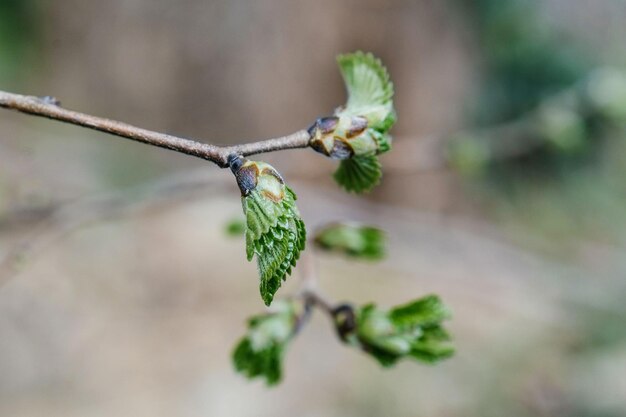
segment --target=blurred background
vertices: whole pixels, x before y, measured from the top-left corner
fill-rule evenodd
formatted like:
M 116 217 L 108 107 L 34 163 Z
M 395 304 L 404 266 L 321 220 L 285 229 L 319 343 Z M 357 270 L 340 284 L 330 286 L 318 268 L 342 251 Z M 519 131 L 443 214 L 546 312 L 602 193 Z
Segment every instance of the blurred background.
M 255 265 L 245 261 L 243 240 L 226 236 L 225 224 L 240 214 L 239 192 L 230 174 L 202 161 L 87 130 L 0 110 L 0 415 L 5 416 L 463 416 L 626 417 L 626 82 L 626 4 L 623 0 L 351 0 L 340 2 L 153 0 L 1 0 L 0 5 L 0 89 L 24 94 L 57 96 L 66 107 L 212 143 L 229 144 L 282 135 L 304 128 L 346 99 L 334 56 L 359 49 L 375 53 L 388 67 L 395 85 L 399 121 L 394 130 L 394 150 L 383 156 L 384 182 L 367 197 L 346 196 L 331 180 L 334 163 L 304 150 L 262 156 L 279 169 L 299 195 L 299 206 L 310 230 L 330 220 L 359 220 L 386 229 L 390 241 L 389 258 L 377 265 L 324 256 L 318 258 L 322 291 L 334 299 L 395 305 L 436 291 L 456 313 L 449 325 L 459 353 L 436 367 L 407 362 L 385 371 L 370 359 L 339 344 L 326 317 L 318 313 L 288 351 L 285 382 L 273 390 L 234 374 L 229 352 L 244 331 L 246 318 L 261 311 Z M 279 295 L 297 288 L 298 270 Z

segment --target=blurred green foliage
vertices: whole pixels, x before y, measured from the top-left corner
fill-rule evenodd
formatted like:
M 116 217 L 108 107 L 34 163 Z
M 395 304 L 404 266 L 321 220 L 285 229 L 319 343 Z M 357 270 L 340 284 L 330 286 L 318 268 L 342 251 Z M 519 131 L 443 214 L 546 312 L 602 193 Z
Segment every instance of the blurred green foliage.
M 476 33 L 482 51 L 484 84 L 481 90 L 475 116 L 479 124 L 483 125 L 503 122 L 517 118 L 523 113 L 533 109 L 541 100 L 569 86 L 583 76 L 590 67 L 588 63 L 574 45 L 569 44 L 551 31 L 551 26 L 542 22 L 536 11 L 539 2 L 535 0 L 476 0 L 462 3 L 473 20 Z
M 40 26 L 40 2 L 36 0 L 1 0 L 0 5 L 0 79 L 3 83 L 23 87 L 24 75 L 29 73 L 31 68 L 38 60 L 41 35 Z
M 287 301 L 280 301 L 273 304 L 271 312 L 255 316 L 248 320 L 248 331 L 235 348 L 232 357 L 235 369 L 249 378 L 265 378 L 267 385 L 276 385 L 282 378 L 282 362 L 288 345 L 295 333 L 298 320 L 294 303 Z
M 459 2 L 471 22 L 482 54 L 480 58 L 481 82 L 476 96 L 472 101 L 470 126 L 479 127 L 478 131 L 465 132 L 453 138 L 449 151 L 450 162 L 464 175 L 474 176 L 478 175 L 504 190 L 509 189 L 515 181 L 534 181 L 533 175 L 552 176 L 564 168 L 566 172 L 586 161 L 596 147 L 589 146 L 592 138 L 597 143 L 595 129 L 599 126 L 585 112 L 581 106 L 574 108 L 562 98 L 554 99 L 587 77 L 593 66 L 577 46 L 567 40 L 543 19 L 538 9 L 540 2 L 536 0 L 479 0 L 471 2 Z M 508 126 L 504 129 L 493 129 L 497 126 Z M 501 151 L 507 146 L 514 151 Z
M 604 301 L 608 304 L 601 308 L 585 307 L 579 307 L 575 310 L 577 318 L 578 331 L 579 339 L 574 341 L 574 354 L 579 355 L 589 354 L 594 355 L 607 350 L 616 350 L 626 348 L 626 327 L 623 322 L 626 317 L 626 308 L 623 304 L 624 291 L 618 291 L 615 295 L 615 299 Z
M 385 257 L 385 235 L 383 231 L 374 227 L 367 226 L 351 223 L 335 223 L 327 226 L 319 230 L 316 234 L 314 240 L 316 245 L 323 250 L 342 253 L 351 257 L 372 260 L 377 260 Z
M 229 236 L 235 237 L 239 236 L 243 236 L 246 230 L 246 224 L 244 220 L 239 218 L 235 218 L 228 221 L 225 226 L 225 233 Z
M 456 1 L 469 17 L 482 54 L 480 64 L 481 83 L 471 109 L 469 129 L 451 138 L 447 156 L 451 164 L 466 179 L 469 193 L 480 197 L 516 240 L 535 246 L 540 245 L 540 250 L 561 255 L 569 254 L 582 236 L 604 242 L 623 243 L 626 231 L 623 213 L 626 208 L 626 190 L 622 179 L 626 174 L 624 137 L 626 133 L 626 72 L 616 69 L 606 69 L 582 48 L 548 22 L 541 10 L 542 4 L 539 0 L 479 0 L 468 2 Z M 538 235 L 545 239 L 533 239 Z

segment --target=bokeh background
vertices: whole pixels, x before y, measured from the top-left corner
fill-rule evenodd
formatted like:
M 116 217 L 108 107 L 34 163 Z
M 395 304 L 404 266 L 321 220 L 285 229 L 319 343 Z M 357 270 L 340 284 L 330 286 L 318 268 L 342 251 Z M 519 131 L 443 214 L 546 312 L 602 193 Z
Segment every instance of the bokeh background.
M 392 306 L 435 291 L 456 313 L 449 325 L 459 353 L 436 367 L 404 362 L 389 371 L 338 343 L 326 317 L 319 313 L 289 349 L 284 384 L 272 389 L 234 374 L 229 351 L 244 331 L 246 317 L 261 311 L 254 264 L 245 262 L 242 239 L 226 236 L 224 225 L 241 214 L 238 191 L 230 174 L 199 160 L 51 121 L 0 110 L 0 416 L 419 416 L 466 417 L 537 416 L 626 417 L 626 192 L 626 3 L 622 0 L 375 0 L 319 1 L 0 0 L 0 90 L 58 97 L 66 107 L 212 143 L 229 144 L 286 134 L 308 126 L 316 117 L 329 113 L 346 98 L 334 59 L 338 53 L 362 49 L 383 58 L 395 83 L 398 115 L 393 151 L 383 156 L 384 182 L 367 197 L 344 195 L 331 180 L 334 164 L 305 149 L 263 156 L 278 168 L 298 192 L 300 208 L 310 230 L 328 221 L 353 219 L 376 225 L 389 233 L 389 257 L 381 263 L 363 263 L 319 255 L 320 286 L 330 298 Z M 297 270 L 281 294 L 296 290 Z

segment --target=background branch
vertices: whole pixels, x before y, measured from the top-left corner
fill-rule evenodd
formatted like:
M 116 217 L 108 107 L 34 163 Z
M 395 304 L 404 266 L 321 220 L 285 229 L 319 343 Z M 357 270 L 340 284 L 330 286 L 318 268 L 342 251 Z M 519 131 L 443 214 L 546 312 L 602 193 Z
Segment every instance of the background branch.
M 22 222 L 31 226 L 15 244 L 11 244 L 3 254 L 0 250 L 0 287 L 17 275 L 35 257 L 44 250 L 81 227 L 113 219 L 122 216 L 192 200 L 206 195 L 207 191 L 220 192 L 228 188 L 229 183 L 221 177 L 207 176 L 204 169 L 158 180 L 154 183 L 125 190 L 70 201 L 58 202 L 40 208 L 32 207 L 22 216 L 18 216 L 19 210 L 12 216 L 0 218 L 0 235 L 14 228 L 19 229 Z
M 290 135 L 241 145 L 222 147 L 140 128 L 124 123 L 65 109 L 60 106 L 60 102 L 52 97 L 38 97 L 21 95 L 0 91 L 0 107 L 18 111 L 23 113 L 47 118 L 100 131 L 139 142 L 167 149 L 208 160 L 223 168 L 228 166 L 227 157 L 233 153 L 243 156 L 282 150 L 308 147 L 310 138 L 307 130 L 301 130 Z

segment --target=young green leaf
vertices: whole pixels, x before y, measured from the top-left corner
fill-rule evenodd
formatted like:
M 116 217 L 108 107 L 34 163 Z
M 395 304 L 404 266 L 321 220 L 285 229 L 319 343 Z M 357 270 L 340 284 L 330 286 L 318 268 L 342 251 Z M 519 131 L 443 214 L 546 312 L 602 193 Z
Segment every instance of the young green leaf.
M 328 226 L 318 231 L 315 237 L 315 242 L 317 246 L 325 250 L 341 252 L 349 256 L 373 260 L 381 259 L 385 254 L 385 237 L 383 232 L 379 229 L 372 227 L 346 223 L 336 223 Z
M 371 190 L 380 180 L 382 172 L 377 156 L 391 149 L 391 138 L 387 133 L 396 120 L 393 104 L 393 87 L 386 69 L 379 60 L 369 53 L 358 52 L 337 57 L 339 66 L 347 88 L 348 97 L 347 104 L 336 109 L 333 116 L 318 119 L 309 129 L 311 148 L 332 158 L 342 160 L 333 177 L 346 191 L 359 193 Z
M 231 170 L 235 173 L 242 195 L 242 204 L 246 222 L 246 254 L 249 261 L 256 255 L 260 279 L 260 292 L 265 304 L 270 305 L 275 294 L 299 258 L 300 252 L 304 249 L 306 240 L 306 229 L 295 204 L 296 194 L 285 183 L 279 173 L 267 163 L 250 161 L 235 156 L 230 159 Z
M 379 184 L 382 176 L 381 164 L 376 156 L 361 156 L 340 161 L 339 165 L 333 176 L 337 183 L 341 185 L 346 191 L 358 193 L 368 192 L 374 187 Z
M 295 307 L 292 302 L 282 301 L 274 304 L 272 310 L 268 313 L 252 317 L 248 322 L 248 332 L 239 342 L 233 352 L 232 358 L 236 370 L 250 378 L 265 378 L 267 385 L 277 384 L 282 379 L 282 363 L 286 348 L 295 333 L 297 318 Z
M 336 325 L 343 340 L 347 343 L 361 349 L 373 357 L 383 366 L 388 367 L 393 365 L 402 358 L 409 358 L 428 363 L 433 363 L 448 358 L 453 355 L 454 349 L 450 342 L 450 336 L 442 326 L 442 321 L 450 317 L 449 312 L 437 296 L 428 296 L 403 306 L 397 307 L 389 311 L 382 310 L 371 304 L 352 310 L 353 319 L 346 321 L 346 311 L 345 307 L 335 317 Z M 354 325 L 346 329 L 345 323 L 352 321 Z
M 336 112 L 337 116 L 346 115 L 366 117 L 369 127 L 382 132 L 388 131 L 395 121 L 395 114 L 392 101 L 394 89 L 387 70 L 379 59 L 375 58 L 371 53 L 358 52 L 350 54 L 340 55 L 337 60 L 347 89 L 348 101 L 344 108 Z
M 438 324 L 444 320 L 451 318 L 451 312 L 443 303 L 439 297 L 435 295 L 430 295 L 404 305 L 396 307 L 390 310 L 389 316 L 396 326 L 403 327 L 426 326 L 434 325 Z

